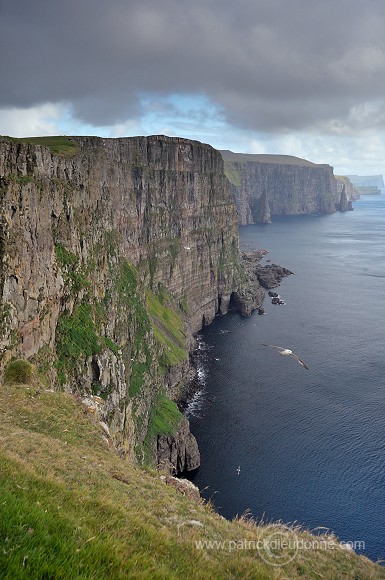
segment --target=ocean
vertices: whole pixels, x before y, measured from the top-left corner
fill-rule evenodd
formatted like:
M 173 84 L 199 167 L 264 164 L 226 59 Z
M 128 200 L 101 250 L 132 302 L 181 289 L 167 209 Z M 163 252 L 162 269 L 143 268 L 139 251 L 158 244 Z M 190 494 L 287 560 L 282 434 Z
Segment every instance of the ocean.
M 273 305 L 267 295 L 264 302 L 265 316 L 255 314 L 246 319 L 234 314 L 218 317 L 200 333 L 199 373 L 201 388 L 186 412 L 201 450 L 201 468 L 190 477 L 222 515 L 229 519 L 248 512 L 258 519 L 297 523 L 311 529 L 322 526 L 332 531 L 344 542 L 364 542 L 365 548 L 358 551 L 375 560 L 385 557 L 385 196 L 368 196 L 354 202 L 354 211 L 323 216 L 275 217 L 272 224 L 240 226 L 241 247 L 269 250 L 262 263 L 268 260 L 290 269 L 295 274 L 284 279 L 277 291 L 286 305 Z M 264 347 L 262 342 L 289 348 L 308 364 L 308 371 L 290 357 L 282 357 L 275 349 Z

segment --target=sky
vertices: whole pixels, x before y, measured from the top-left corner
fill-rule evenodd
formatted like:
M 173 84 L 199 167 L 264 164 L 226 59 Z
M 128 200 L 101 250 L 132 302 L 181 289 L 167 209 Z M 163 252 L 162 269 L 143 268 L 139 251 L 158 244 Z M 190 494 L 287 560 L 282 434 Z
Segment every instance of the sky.
M 217 148 L 246 153 L 270 153 L 294 155 L 316 162 L 333 165 L 336 174 L 385 174 L 385 2 L 379 0 L 0 0 L 0 134 L 21 137 L 41 135 L 96 135 L 107 137 L 162 134 L 200 140 Z

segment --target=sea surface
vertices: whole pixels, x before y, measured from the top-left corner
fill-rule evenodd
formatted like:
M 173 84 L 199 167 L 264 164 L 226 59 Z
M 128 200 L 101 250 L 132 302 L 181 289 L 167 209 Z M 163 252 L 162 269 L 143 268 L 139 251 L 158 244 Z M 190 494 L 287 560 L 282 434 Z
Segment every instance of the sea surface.
M 276 217 L 271 225 L 240 226 L 241 245 L 244 249 L 263 248 L 269 251 L 262 262 L 268 260 L 291 269 L 295 274 L 284 279 L 277 291 L 286 305 L 273 305 L 266 295 L 264 305 L 267 314 L 246 319 L 235 314 L 219 317 L 200 333 L 199 373 L 201 388 L 187 412 L 201 451 L 201 467 L 192 479 L 225 517 L 231 518 L 249 511 L 255 518 L 301 524 L 312 529 L 323 525 L 345 542 L 365 542 L 364 554 L 375 560 L 385 557 L 385 196 L 363 197 L 354 204 L 354 211 L 323 216 Z M 291 349 L 307 363 L 308 371 L 290 357 L 283 357 L 274 349 L 266 347 L 262 343 L 280 345 Z

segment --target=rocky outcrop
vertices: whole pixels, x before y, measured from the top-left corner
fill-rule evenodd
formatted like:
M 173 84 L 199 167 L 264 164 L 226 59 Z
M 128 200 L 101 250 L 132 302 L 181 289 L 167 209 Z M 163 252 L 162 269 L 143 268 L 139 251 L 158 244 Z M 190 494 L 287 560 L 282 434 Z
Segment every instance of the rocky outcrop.
M 0 139 L 0 216 L 1 368 L 13 357 L 32 360 L 50 384 L 94 402 L 93 408 L 107 425 L 120 455 L 146 462 L 177 458 L 177 469 L 195 469 L 198 457 L 193 439 L 173 400 L 178 400 L 183 389 L 183 380 L 189 369 L 188 352 L 196 332 L 219 312 L 226 313 L 233 292 L 246 292 L 247 284 L 239 261 L 237 219 L 220 154 L 209 146 L 183 139 L 155 136 L 121 139 L 105 139 L 90 137 L 54 138 L 26 140 Z
M 276 264 L 271 264 L 267 265 L 257 265 L 255 270 L 258 281 L 262 287 L 267 289 L 274 288 L 280 285 L 283 278 L 293 274 L 290 270 Z
M 336 207 L 338 211 L 353 211 L 352 201 L 359 199 L 360 195 L 358 191 L 351 182 L 349 178 L 342 176 L 336 176 L 337 184 L 337 190 L 340 194 L 340 200 Z
M 190 433 L 188 421 L 184 416 L 180 425 L 176 432 L 172 434 L 163 434 L 158 437 L 157 444 L 157 465 L 162 469 L 176 473 L 195 470 L 200 466 L 200 455 L 197 443 L 195 437 Z
M 265 264 L 263 265 L 259 263 L 267 251 L 254 251 L 242 252 L 241 258 L 250 281 L 255 280 L 263 293 L 262 288 L 269 289 L 279 286 L 283 278 L 293 274 L 289 269 L 276 264 Z M 279 296 L 272 292 L 268 292 L 269 296 Z
M 237 290 L 233 292 L 231 296 L 230 307 L 240 312 L 244 316 L 250 316 L 254 310 L 260 309 L 265 295 L 256 275 L 256 264 L 263 258 L 264 254 L 263 252 L 256 250 L 248 252 L 242 252 L 241 257 L 245 279 L 245 283 Z
M 274 215 L 326 214 L 351 209 L 352 191 L 347 188 L 343 191 L 333 173 L 333 169 L 330 165 L 315 164 L 303 159 L 291 156 L 279 155 L 256 155 L 240 154 L 229 151 L 221 151 L 225 164 L 225 172 L 233 187 L 232 191 L 241 224 L 264 223 L 269 223 Z
M 197 503 L 202 504 L 204 500 L 201 498 L 199 488 L 195 486 L 192 482 L 186 479 L 182 478 L 177 478 L 171 475 L 161 475 L 160 478 L 167 485 L 174 487 L 178 492 L 192 500 Z M 190 524 L 192 522 L 194 523 L 194 520 L 190 520 Z M 196 524 L 200 522 L 195 522 Z

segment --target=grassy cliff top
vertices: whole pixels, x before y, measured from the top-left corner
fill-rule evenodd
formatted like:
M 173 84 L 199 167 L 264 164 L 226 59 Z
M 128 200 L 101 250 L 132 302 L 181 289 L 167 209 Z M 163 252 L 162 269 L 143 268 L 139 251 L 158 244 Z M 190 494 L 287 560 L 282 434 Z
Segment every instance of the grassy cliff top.
M 36 375 L 20 364 L 15 373 L 7 373 L 8 383 L 0 386 L 0 493 L 1 503 L 0 536 L 1 541 L 0 560 L 1 577 L 10 579 L 59 578 L 237 578 L 385 578 L 385 570 L 350 550 L 343 549 L 333 536 L 327 537 L 333 547 L 327 550 L 317 549 L 298 550 L 291 548 L 283 554 L 287 561 L 282 567 L 281 553 L 274 555 L 272 563 L 268 562 L 269 553 L 252 547 L 271 534 L 280 534 L 280 528 L 260 526 L 245 520 L 226 521 L 201 502 L 184 496 L 172 486 L 161 480 L 158 473 L 142 469 L 120 459 L 114 451 L 103 427 L 90 409 L 84 408 L 74 396 L 50 391 L 40 385 Z M 309 541 L 315 539 L 308 531 L 287 532 L 291 537 Z M 25 384 L 14 384 L 18 377 Z
M 53 153 L 67 156 L 76 154 L 78 150 L 78 146 L 76 142 L 73 138 L 66 136 L 51 136 L 37 137 L 15 138 L 7 136 L 1 136 L 0 138 L 9 141 L 19 143 L 24 143 L 34 145 L 40 145 L 49 148 Z
M 28 137 L 18 138 L 2 135 L 0 135 L 0 140 L 17 143 L 24 143 L 34 145 L 40 145 L 48 148 L 53 153 L 64 156 L 70 156 L 74 155 L 78 152 L 82 142 L 87 144 L 95 143 L 130 140 L 134 141 L 135 139 L 153 141 L 162 141 L 172 143 L 187 143 L 193 146 L 197 146 L 200 148 L 213 149 L 211 145 L 182 137 L 171 137 L 164 135 L 135 136 L 118 138 L 108 138 L 93 136 L 64 136 L 66 135 L 54 136 Z
M 283 165 L 292 165 L 314 167 L 322 167 L 328 165 L 321 165 L 310 162 L 310 161 L 293 156 L 287 155 L 261 154 L 249 154 L 237 153 L 227 150 L 220 150 L 221 155 L 225 161 L 244 162 L 267 163 Z

